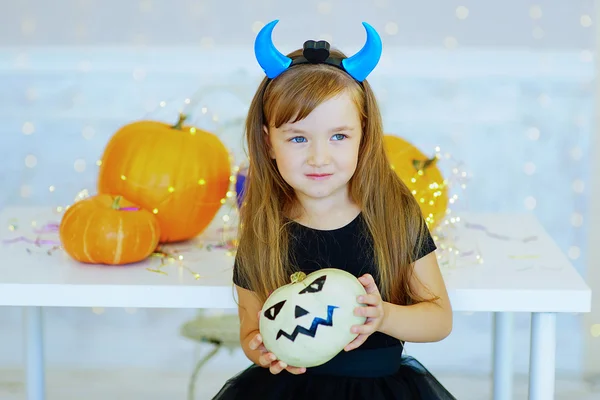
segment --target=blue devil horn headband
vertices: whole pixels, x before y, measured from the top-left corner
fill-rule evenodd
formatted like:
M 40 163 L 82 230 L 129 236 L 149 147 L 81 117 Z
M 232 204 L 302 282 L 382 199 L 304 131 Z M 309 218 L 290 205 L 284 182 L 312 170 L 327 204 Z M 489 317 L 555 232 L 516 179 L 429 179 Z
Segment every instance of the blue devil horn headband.
M 255 54 L 258 62 L 268 78 L 272 79 L 278 76 L 292 65 L 311 63 L 323 63 L 336 66 L 344 70 L 356 80 L 362 83 L 378 64 L 382 51 L 382 44 L 380 36 L 374 28 L 365 22 L 362 23 L 366 31 L 367 37 L 366 42 L 362 49 L 349 58 L 340 59 L 329 56 L 330 44 L 324 40 L 316 42 L 311 40 L 305 42 L 302 56 L 292 59 L 279 52 L 272 42 L 272 31 L 279 20 L 274 20 L 264 26 L 258 34 L 255 41 Z

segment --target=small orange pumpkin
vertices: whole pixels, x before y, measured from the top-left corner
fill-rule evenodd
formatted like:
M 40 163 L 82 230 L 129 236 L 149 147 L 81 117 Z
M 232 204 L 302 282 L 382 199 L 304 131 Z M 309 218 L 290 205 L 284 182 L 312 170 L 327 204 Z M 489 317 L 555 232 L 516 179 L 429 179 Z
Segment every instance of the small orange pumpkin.
M 173 126 L 158 121 L 139 121 L 126 125 L 113 135 L 106 147 L 102 156 L 98 179 L 98 192 L 121 195 L 155 214 L 160 226 L 162 243 L 182 241 L 198 235 L 209 225 L 222 205 L 221 200 L 225 198 L 230 184 L 231 167 L 228 150 L 219 138 L 215 135 L 191 126 L 184 125 L 186 115 L 180 115 L 178 123 Z
M 384 146 L 392 168 L 408 187 L 419 204 L 423 215 L 430 229 L 435 229 L 444 218 L 449 204 L 448 187 L 437 164 L 437 157 L 429 158 L 416 147 L 402 138 L 391 135 L 384 135 Z
M 119 196 L 114 197 L 109 195 L 100 194 L 77 201 L 66 210 L 62 218 L 59 228 L 60 239 L 65 252 L 76 260 L 84 263 L 117 265 L 133 263 L 143 260 L 154 252 L 159 242 L 160 230 L 158 223 L 153 214 Z

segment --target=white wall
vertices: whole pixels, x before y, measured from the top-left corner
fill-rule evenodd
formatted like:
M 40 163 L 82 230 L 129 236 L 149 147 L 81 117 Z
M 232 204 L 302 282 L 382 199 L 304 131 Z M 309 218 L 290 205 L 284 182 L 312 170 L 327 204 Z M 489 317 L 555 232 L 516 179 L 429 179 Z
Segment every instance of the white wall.
M 460 46 L 497 47 L 522 47 L 534 49 L 574 49 L 593 48 L 594 38 L 589 29 L 581 26 L 581 15 L 593 15 L 593 0 L 555 1 L 551 0 L 529 1 L 518 0 L 488 1 L 467 0 L 461 1 L 432 0 L 418 1 L 396 0 L 361 0 L 352 2 L 339 0 L 309 0 L 301 2 L 268 0 L 169 0 L 57 0 L 50 2 L 41 0 L 3 1 L 1 6 L 0 21 L 0 46 L 27 45 L 122 45 L 171 46 L 176 44 L 197 46 L 203 44 L 218 47 L 233 45 L 251 46 L 256 22 L 280 19 L 281 23 L 277 30 L 276 43 L 288 46 L 300 46 L 306 38 L 318 36 L 332 37 L 337 45 L 357 46 L 363 38 L 362 21 L 369 22 L 386 35 L 386 44 L 416 47 L 442 47 L 446 37 L 454 37 Z

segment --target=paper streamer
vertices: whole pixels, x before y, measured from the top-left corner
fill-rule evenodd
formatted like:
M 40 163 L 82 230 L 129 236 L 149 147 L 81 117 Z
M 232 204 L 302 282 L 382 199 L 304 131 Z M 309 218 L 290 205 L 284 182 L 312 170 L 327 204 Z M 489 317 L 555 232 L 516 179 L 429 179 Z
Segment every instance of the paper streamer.
M 465 223 L 464 226 L 469 229 L 477 230 L 482 231 L 489 237 L 501 240 L 508 241 L 512 240 L 516 241 L 520 241 L 526 243 L 537 240 L 539 238 L 536 236 L 530 236 L 523 238 L 519 238 L 503 235 L 498 234 L 490 231 L 488 228 L 483 225 L 479 224 Z

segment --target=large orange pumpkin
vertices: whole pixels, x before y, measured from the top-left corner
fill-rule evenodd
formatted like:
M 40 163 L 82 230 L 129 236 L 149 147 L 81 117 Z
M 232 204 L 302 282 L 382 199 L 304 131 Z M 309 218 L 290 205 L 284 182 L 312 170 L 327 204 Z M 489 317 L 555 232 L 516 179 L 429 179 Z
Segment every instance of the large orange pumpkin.
M 434 229 L 443 219 L 449 203 L 447 184 L 437 166 L 437 157 L 429 158 L 413 145 L 399 137 L 391 135 L 384 135 L 384 144 L 391 166 L 411 191 L 419 203 L 422 212 L 430 229 Z
M 194 127 L 183 125 L 186 117 L 182 115 L 174 126 L 156 121 L 138 121 L 122 127 L 111 139 L 107 145 L 101 160 L 98 183 L 99 193 L 119 194 L 154 213 L 159 221 L 161 232 L 160 243 L 175 242 L 192 238 L 202 232 L 211 222 L 220 208 L 229 188 L 231 169 L 228 150 L 217 136 Z
M 160 234 L 160 229 L 157 221 L 153 214 L 124 199 L 119 196 L 115 197 L 100 194 L 77 201 L 66 210 L 61 220 L 59 231 L 62 246 L 67 253 L 76 260 L 85 263 L 117 265 L 133 263 L 143 260 L 153 253 L 157 247 Z

